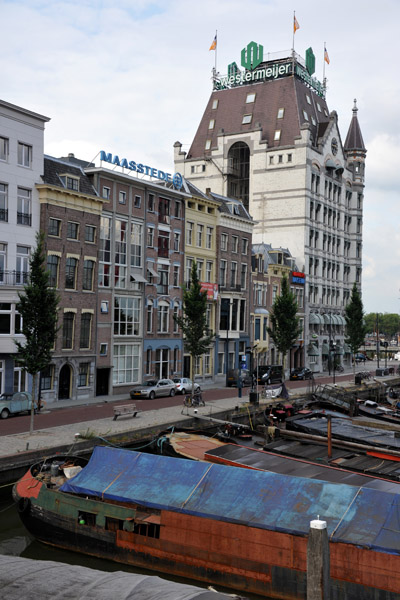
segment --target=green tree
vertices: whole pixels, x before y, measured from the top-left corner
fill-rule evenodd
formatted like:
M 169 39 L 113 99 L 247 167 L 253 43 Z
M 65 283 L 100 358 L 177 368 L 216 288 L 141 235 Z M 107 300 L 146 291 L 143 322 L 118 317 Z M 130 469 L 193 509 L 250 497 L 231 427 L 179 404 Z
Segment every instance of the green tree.
M 282 354 L 283 358 L 283 370 L 285 370 L 285 363 L 286 355 L 298 338 L 301 332 L 301 327 L 299 319 L 297 316 L 298 306 L 295 296 L 290 290 L 288 280 L 285 275 L 282 279 L 281 290 L 281 294 L 276 297 L 270 312 L 270 319 L 271 327 L 267 328 L 269 334 L 278 349 Z
M 350 298 L 350 300 L 345 309 L 346 330 L 347 336 L 344 341 L 349 345 L 354 356 L 364 342 L 365 336 L 367 329 L 364 319 L 363 305 L 360 293 L 355 282 L 354 283 Z M 353 363 L 353 369 L 355 373 L 355 360 Z
M 376 330 L 376 313 L 369 313 L 365 315 L 364 320 L 366 329 L 366 333 L 374 334 Z
M 195 367 L 195 360 L 207 351 L 215 336 L 208 329 L 206 316 L 207 308 L 207 293 L 201 290 L 201 286 L 198 277 L 197 265 L 194 260 L 192 267 L 188 286 L 184 288 L 183 295 L 183 312 L 182 316 L 173 316 L 176 322 L 182 331 L 184 340 L 185 349 L 191 356 L 192 397 L 194 393 Z
M 37 375 L 51 363 L 51 351 L 55 342 L 57 331 L 57 308 L 59 300 L 55 290 L 49 286 L 49 275 L 46 269 L 44 251 L 44 234 L 37 234 L 37 244 L 30 260 L 30 270 L 28 283 L 24 287 L 24 292 L 19 293 L 19 301 L 16 308 L 22 318 L 22 332 L 25 338 L 24 342 L 15 341 L 17 348 L 16 360 L 32 377 L 32 402 L 30 428 L 30 434 L 33 430 L 34 408 L 36 403 L 40 409 L 40 400 L 36 401 Z

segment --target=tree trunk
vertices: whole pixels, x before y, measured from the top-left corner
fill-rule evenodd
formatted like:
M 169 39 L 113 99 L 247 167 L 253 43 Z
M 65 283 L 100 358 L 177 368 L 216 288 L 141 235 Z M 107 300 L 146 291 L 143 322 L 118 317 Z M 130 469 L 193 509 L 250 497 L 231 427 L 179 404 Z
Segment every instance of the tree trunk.
M 30 429 L 30 434 L 32 434 L 34 429 L 34 413 L 35 409 L 36 393 L 36 387 L 37 373 L 36 373 L 32 375 L 32 401 L 31 408 Z
M 196 357 L 193 355 L 191 355 L 191 375 L 192 385 L 191 396 L 193 400 L 194 395 L 195 377 L 195 361 Z

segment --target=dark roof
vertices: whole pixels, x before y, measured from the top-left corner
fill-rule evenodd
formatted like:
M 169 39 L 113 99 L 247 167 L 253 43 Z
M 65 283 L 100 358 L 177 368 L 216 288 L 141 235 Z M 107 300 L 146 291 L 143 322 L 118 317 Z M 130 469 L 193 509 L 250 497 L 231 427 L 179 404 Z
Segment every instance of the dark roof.
M 303 123 L 308 123 L 314 144 L 321 135 L 320 124 L 329 122 L 329 113 L 325 99 L 321 98 L 302 81 L 293 77 L 287 77 L 270 81 L 245 85 L 229 89 L 214 91 L 211 95 L 199 126 L 187 156 L 188 159 L 201 158 L 209 153 L 205 148 L 206 140 L 212 139 L 211 149 L 217 147 L 217 142 L 218 133 L 231 134 L 239 134 L 261 129 L 261 139 L 268 141 L 268 147 L 276 147 L 294 144 L 295 138 L 300 135 L 300 128 Z M 248 124 L 242 124 L 243 115 L 252 113 L 252 122 Z M 255 102 L 246 104 L 246 98 L 249 93 L 256 93 Z M 275 130 L 281 130 L 280 141 L 274 141 Z M 279 108 L 284 108 L 284 115 L 282 119 L 277 118 Z M 218 105 L 217 109 L 211 109 L 214 99 L 218 99 Z M 215 120 L 215 125 L 213 129 L 208 129 L 211 118 Z M 307 114 L 309 121 L 304 117 L 303 110 Z M 315 122 L 314 126 L 311 116 Z M 307 95 L 311 103 L 308 102 Z
M 356 105 L 356 98 L 354 101 L 353 116 L 349 128 L 345 142 L 344 147 L 347 150 L 359 150 L 366 151 L 357 116 L 358 109 Z
M 210 197 L 215 200 L 221 203 L 218 209 L 221 213 L 229 214 L 236 217 L 243 218 L 250 221 L 254 221 L 241 201 L 235 198 L 231 198 L 220 195 L 210 191 Z
M 49 156 L 44 156 L 44 172 L 42 176 L 43 183 L 58 187 L 63 189 L 67 189 L 60 177 L 61 175 L 68 174 L 79 177 L 79 192 L 81 193 L 98 197 L 98 193 L 97 192 L 91 183 L 89 178 L 80 166 L 76 166 L 68 162 Z
M 83 168 L 94 167 L 95 163 L 80 159 L 76 158 L 74 154 L 73 153 L 69 153 L 67 157 L 60 157 L 60 161 L 61 160 L 65 162 L 69 162 L 73 164 L 77 165 Z

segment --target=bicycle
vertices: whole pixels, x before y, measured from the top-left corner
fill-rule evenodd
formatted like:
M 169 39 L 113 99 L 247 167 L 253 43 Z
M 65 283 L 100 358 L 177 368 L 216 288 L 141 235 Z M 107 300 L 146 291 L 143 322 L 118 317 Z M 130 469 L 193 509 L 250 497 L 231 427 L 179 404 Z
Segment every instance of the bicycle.
M 205 406 L 205 403 L 202 397 L 201 393 L 196 393 L 192 396 L 190 395 L 186 395 L 183 401 L 184 408 L 200 406 Z

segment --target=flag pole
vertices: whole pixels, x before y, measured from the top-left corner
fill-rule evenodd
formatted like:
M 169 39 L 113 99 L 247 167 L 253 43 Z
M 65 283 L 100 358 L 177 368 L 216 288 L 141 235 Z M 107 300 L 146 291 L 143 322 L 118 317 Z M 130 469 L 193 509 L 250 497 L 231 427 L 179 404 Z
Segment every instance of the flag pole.
M 215 56 L 215 75 L 217 72 L 217 56 L 218 44 L 217 33 L 217 29 L 216 31 L 215 37 L 216 41 Z
M 294 55 L 294 48 L 295 30 L 295 12 L 294 10 L 293 17 L 293 24 L 292 41 L 292 47 L 293 57 Z

